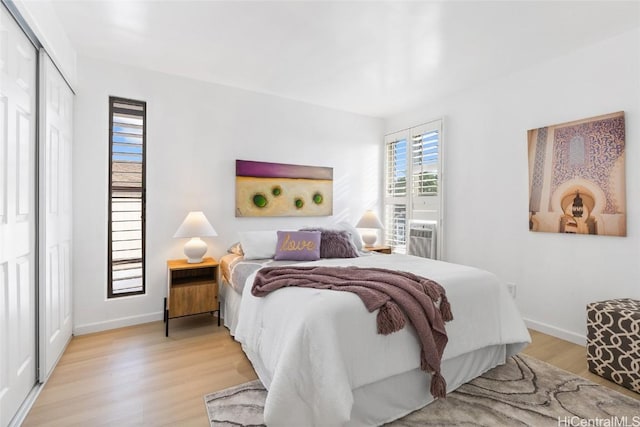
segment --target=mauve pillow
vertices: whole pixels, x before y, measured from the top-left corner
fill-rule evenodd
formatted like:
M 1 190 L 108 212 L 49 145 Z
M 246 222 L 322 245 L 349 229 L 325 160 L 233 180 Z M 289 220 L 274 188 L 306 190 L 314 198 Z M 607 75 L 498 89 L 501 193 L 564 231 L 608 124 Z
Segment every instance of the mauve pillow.
M 321 233 L 317 231 L 277 231 L 277 241 L 276 252 L 274 258 L 276 260 L 285 260 L 308 261 L 318 260 L 320 257 Z
M 344 230 L 318 229 L 303 229 L 306 230 L 316 230 L 321 232 L 320 254 L 320 258 L 354 258 L 359 256 L 357 251 L 348 232 Z

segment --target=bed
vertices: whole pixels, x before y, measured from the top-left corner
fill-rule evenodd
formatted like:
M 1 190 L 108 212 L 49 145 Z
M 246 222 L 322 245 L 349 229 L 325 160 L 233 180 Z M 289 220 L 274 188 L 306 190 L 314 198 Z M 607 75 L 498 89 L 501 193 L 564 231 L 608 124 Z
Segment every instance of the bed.
M 379 425 L 401 417 L 431 402 L 430 376 L 420 369 L 420 348 L 415 331 L 411 326 L 389 335 L 376 334 L 375 312 L 370 314 L 356 295 L 350 293 L 300 288 L 283 288 L 263 298 L 254 297 L 250 292 L 255 272 L 262 267 L 293 263 L 269 259 L 245 260 L 235 253 L 222 257 L 223 285 L 221 292 L 225 324 L 246 353 L 263 384 L 269 390 L 265 404 L 265 422 L 269 425 L 342 426 Z M 376 267 L 410 272 L 435 280 L 445 288 L 455 319 L 446 325 L 449 341 L 442 358 L 442 375 L 447 380 L 447 393 L 501 363 L 530 343 L 530 336 L 506 287 L 495 275 L 475 268 L 405 255 L 368 254 L 356 258 L 332 259 L 295 263 L 304 266 L 314 265 Z

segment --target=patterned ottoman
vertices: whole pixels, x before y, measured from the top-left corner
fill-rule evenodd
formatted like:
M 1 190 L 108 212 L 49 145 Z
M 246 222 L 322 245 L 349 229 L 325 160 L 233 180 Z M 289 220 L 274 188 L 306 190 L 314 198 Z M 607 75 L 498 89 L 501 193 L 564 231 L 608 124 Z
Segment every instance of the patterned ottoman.
M 636 392 L 640 394 L 640 301 L 631 299 L 616 299 L 587 304 L 587 357 L 589 370 L 594 373 L 610 380 Z

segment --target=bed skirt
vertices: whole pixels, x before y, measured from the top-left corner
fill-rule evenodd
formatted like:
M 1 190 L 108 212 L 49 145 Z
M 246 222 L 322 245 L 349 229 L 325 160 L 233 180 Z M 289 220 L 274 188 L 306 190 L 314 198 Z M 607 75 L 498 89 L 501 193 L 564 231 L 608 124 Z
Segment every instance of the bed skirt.
M 419 368 L 369 384 L 365 385 L 353 390 L 354 401 L 350 420 L 345 426 L 353 427 L 379 425 L 395 420 L 423 407 L 434 400 L 430 392 L 430 377 Z M 449 393 L 466 383 L 494 367 L 505 363 L 506 357 L 506 345 L 496 345 L 477 350 L 442 362 L 442 373 L 447 382 L 447 392 Z M 257 355 L 243 348 L 263 384 L 268 390 L 271 379 L 267 377 L 262 361 Z

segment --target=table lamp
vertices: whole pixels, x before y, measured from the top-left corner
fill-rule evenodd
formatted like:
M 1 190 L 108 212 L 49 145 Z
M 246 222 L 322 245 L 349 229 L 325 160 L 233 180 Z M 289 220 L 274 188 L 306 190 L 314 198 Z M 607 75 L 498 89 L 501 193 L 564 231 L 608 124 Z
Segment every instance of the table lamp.
M 361 234 L 363 242 L 365 243 L 365 247 L 372 247 L 376 243 L 377 237 L 377 229 L 382 229 L 383 225 L 376 215 L 372 210 L 367 210 L 363 215 L 356 225 L 356 228 L 367 229 L 367 231 Z
M 202 262 L 204 256 L 207 251 L 207 244 L 199 237 L 212 237 L 218 235 L 207 219 L 203 212 L 199 211 L 188 212 L 188 214 L 174 235 L 174 238 L 191 238 L 184 246 L 184 253 L 187 257 L 189 263 L 198 263 Z

